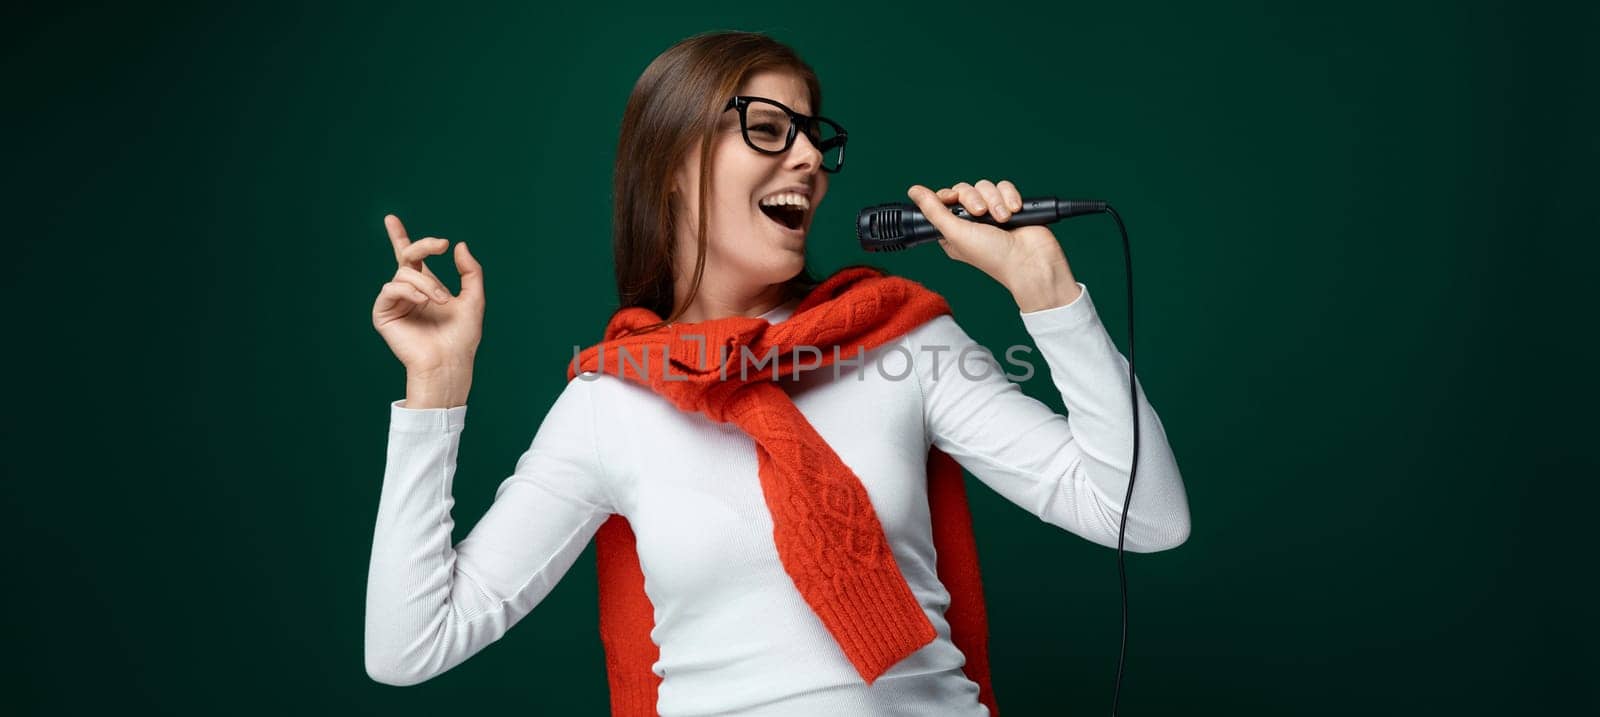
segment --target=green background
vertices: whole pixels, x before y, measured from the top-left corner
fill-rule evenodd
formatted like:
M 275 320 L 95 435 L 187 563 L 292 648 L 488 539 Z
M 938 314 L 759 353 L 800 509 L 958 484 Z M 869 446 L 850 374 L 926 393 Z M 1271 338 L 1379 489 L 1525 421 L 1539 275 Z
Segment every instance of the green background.
M 571 345 L 592 343 L 615 306 L 609 243 L 609 177 L 621 111 L 635 77 L 667 45 L 704 29 L 763 30 L 796 47 L 821 74 L 826 112 L 851 130 L 850 165 L 834 182 L 809 239 L 815 269 L 868 261 L 944 292 L 967 330 L 992 347 L 1028 340 L 1002 287 L 932 246 L 885 256 L 860 253 L 850 227 L 860 206 L 902 199 L 907 185 L 1010 178 L 1026 193 L 1111 199 L 1128 222 L 1134 246 L 1139 374 L 1169 433 L 1189 490 L 1195 532 L 1178 550 L 1128 557 L 1132 609 L 1123 714 L 1502 714 L 1596 707 L 1590 506 L 1594 505 L 1592 285 L 1599 152 L 1595 7 L 1491 3 L 1064 3 L 1027 9 L 1002 3 L 836 4 L 496 6 L 280 3 L 144 6 L 62 4 L 4 10 L 5 224 L 11 240 L 7 511 L 6 702 L 26 713 L 444 713 L 603 714 L 607 704 L 590 549 L 548 599 L 501 641 L 425 685 L 396 689 L 369 681 L 362 662 L 363 594 L 391 400 L 403 397 L 403 371 L 370 324 L 371 302 L 395 268 L 380 217 L 395 211 L 417 235 L 467 240 L 485 266 L 489 305 L 455 486 L 457 539 L 481 516 L 562 385 Z M 1121 619 L 1114 552 L 1036 520 L 969 478 L 990 605 L 995 693 L 1009 715 L 1108 713 Z M 1101 216 L 1056 225 L 1068 258 L 1126 351 L 1121 251 L 1113 223 Z M 1060 407 L 1043 372 L 1023 389 Z M 455 289 L 454 267 L 441 256 L 429 263 Z

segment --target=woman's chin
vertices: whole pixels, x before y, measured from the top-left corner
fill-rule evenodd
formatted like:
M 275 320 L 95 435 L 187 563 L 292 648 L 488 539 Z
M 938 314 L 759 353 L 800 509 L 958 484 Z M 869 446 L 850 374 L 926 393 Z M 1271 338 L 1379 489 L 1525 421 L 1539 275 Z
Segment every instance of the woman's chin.
M 798 230 L 790 230 L 774 225 L 772 233 L 776 239 L 771 245 L 782 251 L 796 253 L 803 255 L 807 240 L 807 228 L 803 227 Z
M 748 235 L 756 239 L 755 245 L 761 247 L 759 256 L 751 256 L 745 265 L 757 274 L 767 277 L 782 273 L 783 277 L 775 281 L 785 280 L 804 268 L 806 247 L 809 227 L 804 225 L 797 229 L 790 229 L 762 215 L 754 234 Z
M 761 276 L 763 283 L 770 284 L 786 281 L 802 271 L 805 267 L 806 258 L 803 241 L 796 247 L 783 246 L 774 251 L 764 253 L 764 255 L 749 263 L 749 276 Z

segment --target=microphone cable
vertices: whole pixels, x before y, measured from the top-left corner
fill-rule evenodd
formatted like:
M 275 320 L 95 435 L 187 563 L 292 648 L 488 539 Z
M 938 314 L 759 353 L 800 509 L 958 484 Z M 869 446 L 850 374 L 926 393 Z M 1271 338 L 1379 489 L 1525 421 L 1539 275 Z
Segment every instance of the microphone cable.
M 1117 666 L 1111 715 L 1116 717 L 1120 699 L 1120 692 L 1126 657 L 1128 618 L 1128 594 L 1124 555 L 1124 543 L 1128 514 L 1139 460 L 1140 424 L 1135 366 L 1134 295 L 1131 247 L 1126 227 L 1121 217 L 1108 202 L 1103 210 L 1111 216 L 1118 228 L 1122 241 L 1126 280 L 1127 329 L 1129 389 L 1133 421 L 1133 456 L 1127 490 L 1122 508 L 1117 547 L 1117 562 L 1122 606 L 1121 644 Z

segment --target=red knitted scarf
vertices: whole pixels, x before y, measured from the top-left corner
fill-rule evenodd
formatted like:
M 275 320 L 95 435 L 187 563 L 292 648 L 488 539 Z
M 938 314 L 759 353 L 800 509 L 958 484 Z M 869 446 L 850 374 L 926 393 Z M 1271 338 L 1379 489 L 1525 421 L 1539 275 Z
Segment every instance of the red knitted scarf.
M 798 370 L 812 370 L 891 342 L 922 323 L 951 311 L 943 297 L 917 283 L 864 265 L 841 268 L 806 295 L 790 318 L 773 325 L 763 318 L 734 316 L 634 333 L 661 318 L 642 306 L 618 310 L 609 323 L 603 341 L 580 352 L 568 369 L 568 381 L 582 371 L 601 371 L 648 387 L 681 409 L 737 425 L 755 441 L 760 484 L 774 523 L 773 535 L 778 555 L 795 586 L 867 684 L 937 636 L 899 569 L 864 486 L 771 379 L 794 376 L 797 346 L 817 347 L 824 356 L 809 352 Z M 660 652 L 650 637 L 655 613 L 647 595 L 631 529 L 623 515 L 612 515 L 596 534 L 601 639 L 605 650 L 613 717 L 654 716 L 659 678 L 651 669 Z M 938 576 L 952 597 L 946 612 L 954 643 L 966 655 L 965 674 L 980 686 L 980 701 L 997 715 L 988 672 L 986 615 L 961 467 L 934 447 L 928 455 L 928 493 Z

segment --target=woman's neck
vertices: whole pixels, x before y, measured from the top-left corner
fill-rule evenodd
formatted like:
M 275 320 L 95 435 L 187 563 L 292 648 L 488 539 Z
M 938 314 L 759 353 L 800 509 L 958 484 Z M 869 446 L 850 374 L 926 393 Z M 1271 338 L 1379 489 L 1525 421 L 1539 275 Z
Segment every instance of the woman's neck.
M 752 293 L 709 286 L 702 283 L 689 308 L 675 322 L 680 323 L 691 323 L 733 316 L 756 317 L 771 311 L 789 300 L 786 283 L 770 285 Z

